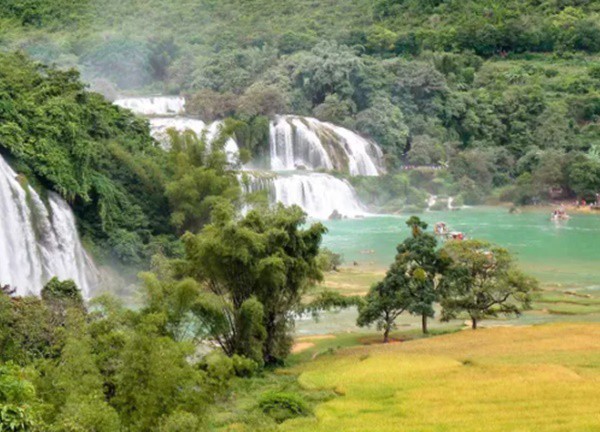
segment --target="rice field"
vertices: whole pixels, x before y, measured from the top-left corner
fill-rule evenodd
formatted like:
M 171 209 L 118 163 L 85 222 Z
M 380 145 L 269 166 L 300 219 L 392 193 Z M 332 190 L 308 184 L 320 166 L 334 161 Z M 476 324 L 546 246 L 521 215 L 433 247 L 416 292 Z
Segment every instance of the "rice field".
M 537 326 L 501 327 L 472 331 L 468 330 L 436 337 L 386 345 L 375 345 L 346 348 L 323 354 L 312 361 L 298 366 L 300 384 L 309 389 L 333 389 L 340 396 L 318 406 L 314 417 L 290 420 L 282 425 L 284 431 L 345 431 L 462 431 L 600 431 L 600 324 L 561 323 Z

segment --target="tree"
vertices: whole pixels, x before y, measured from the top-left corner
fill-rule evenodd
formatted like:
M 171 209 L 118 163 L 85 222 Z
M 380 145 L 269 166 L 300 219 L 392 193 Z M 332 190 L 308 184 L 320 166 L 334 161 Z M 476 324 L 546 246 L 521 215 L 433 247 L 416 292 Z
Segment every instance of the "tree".
M 35 407 L 37 400 L 35 389 L 33 385 L 27 378 L 26 373 L 13 364 L 9 363 L 0 365 L 0 430 L 14 432 L 28 432 L 34 430 L 39 426 L 38 417 Z
M 427 334 L 427 318 L 434 315 L 433 304 L 437 297 L 437 289 L 438 276 L 446 269 L 447 261 L 436 249 L 437 241 L 433 235 L 424 232 L 428 225 L 415 216 L 411 216 L 405 224 L 411 229 L 411 236 L 397 246 L 397 257 L 382 281 L 373 286 L 362 303 L 359 307 L 359 315 L 357 323 L 360 327 L 376 323 L 378 328 L 384 330 L 384 343 L 388 342 L 390 331 L 394 328 L 397 317 L 405 311 L 422 316 L 422 332 Z
M 207 394 L 205 374 L 189 361 L 194 352 L 194 347 L 187 343 L 178 343 L 160 333 L 165 318 L 162 314 L 151 313 L 140 316 L 137 325 L 127 335 L 127 339 L 120 358 L 121 362 L 115 378 L 116 394 L 111 403 L 117 409 L 121 416 L 123 424 L 132 432 L 154 430 L 161 418 L 166 417 L 177 411 L 185 411 L 195 415 L 201 415 L 211 395 Z
M 446 256 L 437 250 L 437 239 L 431 234 L 423 231 L 427 229 L 427 225 L 417 217 L 413 216 L 405 223 L 411 228 L 412 236 L 403 241 L 397 248 L 398 253 L 395 260 L 395 264 L 404 271 L 409 283 L 403 286 L 406 291 L 403 295 L 407 303 L 407 311 L 421 316 L 423 334 L 428 332 L 427 319 L 434 316 L 433 303 L 437 300 L 438 294 L 437 289 L 440 279 L 444 274 L 448 264 Z
M 183 238 L 186 249 L 186 261 L 183 265 L 182 274 L 193 277 L 205 287 L 210 295 L 205 295 L 195 314 L 218 333 L 212 335 L 220 344 L 228 355 L 238 354 L 269 363 L 279 362 L 287 355 L 291 347 L 291 333 L 294 323 L 293 312 L 299 307 L 303 295 L 312 283 L 322 278 L 317 259 L 322 236 L 326 229 L 320 224 L 314 224 L 306 229 L 302 229 L 306 216 L 300 208 L 295 206 L 288 208 L 279 205 L 265 211 L 252 211 L 239 221 L 234 218 L 232 208 L 228 203 L 221 203 L 213 210 L 212 223 L 205 226 L 198 235 L 186 234 Z M 257 345 L 262 352 L 262 359 L 255 358 Z
M 314 106 L 318 105 L 324 102 L 327 95 L 336 94 L 342 99 L 350 97 L 354 94 L 357 76 L 364 65 L 363 61 L 352 48 L 332 42 L 323 41 L 318 44 L 308 53 L 297 54 L 290 60 L 292 71 L 292 77 L 303 91 Z
M 210 213 L 214 205 L 221 200 L 237 200 L 240 193 L 239 185 L 234 174 L 226 171 L 227 161 L 224 149 L 225 144 L 231 133 L 228 129 L 222 129 L 218 135 L 212 142 L 208 143 L 205 136 L 198 137 L 191 130 L 182 134 L 171 131 L 170 168 L 173 173 L 171 181 L 167 183 L 165 192 L 172 210 L 171 217 L 171 222 L 181 234 L 187 230 L 197 232 L 206 223 L 210 221 Z
M 512 314 L 519 315 L 522 309 L 528 307 L 530 303 L 530 294 L 537 286 L 536 280 L 525 275 L 517 269 L 509 252 L 488 242 L 477 240 L 468 240 L 464 241 L 450 241 L 444 245 L 443 250 L 453 261 L 443 281 L 441 294 L 442 319 L 447 320 L 457 317 L 459 313 L 466 312 L 472 320 L 472 328 L 476 330 L 479 320 L 486 318 Z
M 395 320 L 408 308 L 408 300 L 404 297 L 405 287 L 409 282 L 408 278 L 401 269 L 393 264 L 383 281 L 379 282 L 372 287 L 361 305 L 359 305 L 359 315 L 357 319 L 357 325 L 363 327 L 375 323 L 378 330 L 383 330 L 383 343 L 389 342 L 389 334 L 395 327 Z
M 92 344 L 83 313 L 72 308 L 68 315 L 67 330 L 68 335 L 60 357 L 56 364 L 52 365 L 45 371 L 43 380 L 45 389 L 44 396 L 47 402 L 54 406 L 55 414 L 54 425 L 57 432 L 108 432 L 120 429 L 120 421 L 117 412 L 106 402 L 103 390 L 103 378 L 96 364 L 92 349 Z
M 392 160 L 391 165 L 398 164 L 405 150 L 409 131 L 404 118 L 403 112 L 396 106 L 385 96 L 378 96 L 373 98 L 370 107 L 358 113 L 356 124 L 357 128 L 362 132 L 367 134 L 376 140 L 387 152 Z
M 578 196 L 593 201 L 595 198 L 596 194 L 600 192 L 600 162 L 596 161 L 588 156 L 583 156 L 581 155 L 576 157 L 570 165 L 567 172 L 570 187 Z

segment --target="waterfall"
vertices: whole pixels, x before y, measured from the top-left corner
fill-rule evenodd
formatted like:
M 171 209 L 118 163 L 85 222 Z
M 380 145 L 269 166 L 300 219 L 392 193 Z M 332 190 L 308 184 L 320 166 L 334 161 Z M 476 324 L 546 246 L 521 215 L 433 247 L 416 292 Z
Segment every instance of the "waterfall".
M 324 173 L 316 173 L 312 171 L 338 171 L 354 176 L 377 176 L 385 172 L 382 150 L 375 143 L 348 129 L 312 118 L 289 115 L 278 115 L 270 122 L 269 133 L 270 171 L 254 174 L 250 173 L 248 183 L 240 182 L 245 193 L 267 190 L 271 202 L 281 202 L 287 205 L 300 205 L 310 217 L 322 219 L 328 218 L 335 211 L 346 217 L 365 215 L 365 210 L 349 182 Z M 201 120 L 183 117 L 186 101 L 182 98 L 157 97 L 136 99 L 120 99 L 116 103 L 142 115 L 153 116 L 150 121 L 152 135 L 164 146 L 168 146 L 167 130 L 172 128 L 178 131 L 192 130 L 198 135 L 204 134 L 209 144 L 216 137 L 222 122 L 206 123 Z M 226 142 L 225 149 L 231 164 L 239 167 L 239 147 L 232 138 Z M 241 168 L 250 170 L 249 165 Z
M 344 217 L 350 217 L 365 216 L 367 212 L 360 202 L 352 186 L 346 181 L 327 174 L 317 173 L 272 175 L 268 176 L 246 173 L 246 182 L 242 181 L 244 192 L 248 193 L 267 190 L 271 202 L 280 202 L 287 206 L 294 205 L 300 206 L 310 217 L 318 219 L 328 219 L 335 211 Z
M 159 97 L 135 98 L 121 98 L 116 100 L 114 104 L 132 111 L 138 114 L 150 116 L 161 116 L 182 114 L 185 110 L 185 99 L 181 97 L 157 96 Z
M 328 123 L 319 121 L 313 118 L 292 116 L 277 116 L 270 126 L 270 143 L 271 169 L 276 171 L 293 170 L 301 168 L 309 170 L 328 170 L 344 171 L 352 175 L 378 176 L 383 170 L 383 154 L 378 146 L 350 130 Z
M 151 134 L 155 139 L 161 143 L 164 148 L 167 148 L 169 144 L 169 138 L 167 132 L 170 128 L 182 133 L 187 130 L 193 131 L 198 137 L 205 136 L 208 145 L 210 145 L 217 137 L 223 122 L 217 121 L 207 125 L 203 121 L 196 119 L 181 117 L 156 117 L 150 119 Z M 230 138 L 226 141 L 224 149 L 229 163 L 236 164 L 238 159 L 239 152 L 239 148 L 235 140 Z
M 97 284 L 95 267 L 82 246 L 78 236 L 74 217 L 68 204 L 55 193 L 50 192 L 46 204 L 32 187 L 20 185 L 18 176 L 0 156 L 0 284 L 8 284 L 17 289 L 18 295 L 39 294 L 44 284 L 51 278 L 55 276 L 62 280 L 72 278 L 86 297 Z

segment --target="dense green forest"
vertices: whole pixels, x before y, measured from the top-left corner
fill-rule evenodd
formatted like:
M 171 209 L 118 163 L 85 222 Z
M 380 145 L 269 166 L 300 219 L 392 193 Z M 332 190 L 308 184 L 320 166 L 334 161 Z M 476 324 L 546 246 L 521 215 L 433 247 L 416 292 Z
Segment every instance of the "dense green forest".
M 188 111 L 206 120 L 234 116 L 238 119 L 238 139 L 257 155 L 266 146 L 265 115 L 282 112 L 310 115 L 349 127 L 374 138 L 385 150 L 391 171 L 403 165 L 445 165 L 449 170 L 433 183 L 433 175 L 411 180 L 447 194 L 461 194 L 466 203 L 477 203 L 491 198 L 528 204 L 549 198 L 551 188 L 561 196 L 592 199 L 600 186 L 600 133 L 596 124 L 600 109 L 600 5 L 587 0 L 470 1 L 415 0 L 273 1 L 154 0 L 146 2 L 105 0 L 72 2 L 55 0 L 7 0 L 0 7 L 0 45 L 8 50 L 21 50 L 43 62 L 78 68 L 93 88 L 110 97 L 124 93 L 165 93 L 189 95 Z M 388 179 L 381 184 L 364 184 L 356 180 L 365 197 L 378 190 L 373 205 L 389 201 L 389 189 L 401 190 L 404 179 Z
M 2 0 L 0 12 L 0 154 L 37 190 L 55 190 L 71 204 L 85 242 L 100 262 L 103 258 L 148 271 L 141 274 L 138 308 L 130 309 L 108 295 L 86 304 L 72 282 L 52 279 L 38 297 L 17 297 L 8 285 L 0 291 L 0 430 L 68 432 L 250 430 L 276 430 L 279 421 L 310 414 L 313 404 L 335 396 L 329 391 L 302 391 L 294 377 L 270 374 L 268 368 L 285 363 L 290 352 L 296 315 L 334 307 L 360 306 L 359 325 L 378 324 L 387 336 L 400 312 L 420 315 L 425 332 L 434 302 L 441 302 L 447 319 L 468 314 L 475 325 L 483 317 L 520 312 L 536 283 L 515 270 L 507 251 L 475 240 L 437 250 L 437 241 L 417 218 L 408 223 L 414 234 L 398 247 L 398 256 L 386 276 L 363 300 L 312 289 L 340 257 L 319 247 L 326 229 L 320 224 L 309 225 L 300 208 L 275 206 L 238 214 L 244 201 L 238 179 L 223 150 L 227 137 L 235 136 L 246 158 L 261 155 L 268 147 L 268 117 L 278 112 L 308 115 L 349 127 L 375 139 L 384 148 L 389 175 L 350 179 L 366 202 L 378 206 L 398 200 L 419 210 L 429 192 L 455 195 L 469 205 L 498 199 L 528 205 L 551 197 L 551 190 L 561 197 L 593 199 L 600 186 L 600 4 L 590 0 L 323 0 L 80 0 Z M 208 147 L 204 137 L 173 133 L 168 151 L 150 137 L 148 122 L 109 102 L 120 94 L 186 94 L 188 113 L 206 120 L 226 118 L 221 135 Z M 498 268 L 493 281 L 473 289 L 473 281 L 489 271 L 491 252 Z M 433 292 L 434 280 L 445 277 L 444 296 Z M 403 170 L 408 166 L 440 168 Z

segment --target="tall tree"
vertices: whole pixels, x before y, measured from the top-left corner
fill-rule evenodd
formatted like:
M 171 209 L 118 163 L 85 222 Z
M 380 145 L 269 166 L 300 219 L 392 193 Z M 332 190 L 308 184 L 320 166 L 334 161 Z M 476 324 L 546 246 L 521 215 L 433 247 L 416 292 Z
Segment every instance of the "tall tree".
M 482 319 L 501 315 L 520 314 L 521 310 L 529 306 L 531 291 L 537 287 L 537 280 L 527 276 L 517 269 L 509 252 L 486 241 L 475 240 L 449 241 L 442 250 L 454 261 L 443 280 L 441 301 L 442 309 L 442 319 L 447 320 L 455 318 L 462 312 L 466 312 L 471 319 L 473 329 L 477 328 L 478 322 Z
M 288 353 L 291 346 L 291 333 L 294 323 L 293 312 L 299 307 L 302 296 L 313 282 L 322 278 L 317 259 L 322 236 L 326 229 L 320 224 L 315 224 L 306 229 L 301 229 L 306 220 L 303 211 L 297 206 L 286 208 L 280 205 L 266 211 L 252 211 L 240 220 L 234 219 L 232 206 L 222 202 L 213 211 L 211 224 L 205 226 L 198 235 L 187 234 L 184 238 L 187 261 L 182 270 L 185 275 L 192 276 L 206 287 L 213 297 L 204 296 L 202 305 L 198 307 L 199 317 L 211 310 L 205 317 L 212 328 L 219 332 L 218 339 L 228 354 L 253 355 L 256 346 L 248 347 L 248 336 L 262 347 L 262 356 L 265 362 L 272 363 L 282 360 Z M 217 312 L 221 310 L 221 319 Z
M 378 330 L 383 330 L 383 343 L 389 343 L 389 334 L 395 327 L 395 321 L 407 308 L 408 304 L 407 300 L 404 296 L 405 290 L 405 286 L 409 283 L 408 279 L 402 270 L 392 265 L 384 280 L 372 286 L 363 303 L 359 305 L 359 315 L 357 319 L 357 325 L 362 327 L 376 324 Z
M 384 330 L 384 343 L 389 341 L 389 332 L 394 328 L 397 317 L 405 311 L 421 316 L 423 333 L 427 333 L 427 319 L 434 316 L 433 304 L 437 297 L 437 285 L 442 272 L 447 268 L 448 262 L 447 258 L 436 249 L 437 241 L 434 236 L 424 231 L 428 225 L 415 216 L 411 216 L 406 223 L 411 230 L 411 236 L 397 246 L 398 255 L 382 281 L 373 286 L 359 308 L 359 316 L 357 322 L 360 327 L 376 323 L 378 328 Z
M 428 318 L 434 316 L 433 303 L 438 299 L 437 286 L 448 265 L 448 260 L 446 255 L 437 250 L 437 240 L 432 234 L 424 232 L 429 226 L 417 217 L 413 216 L 405 223 L 411 228 L 412 236 L 403 241 L 397 248 L 396 265 L 405 271 L 409 283 L 404 286 L 405 292 L 404 296 L 407 302 L 407 310 L 411 313 L 421 315 L 423 333 L 428 333 L 427 322 Z

